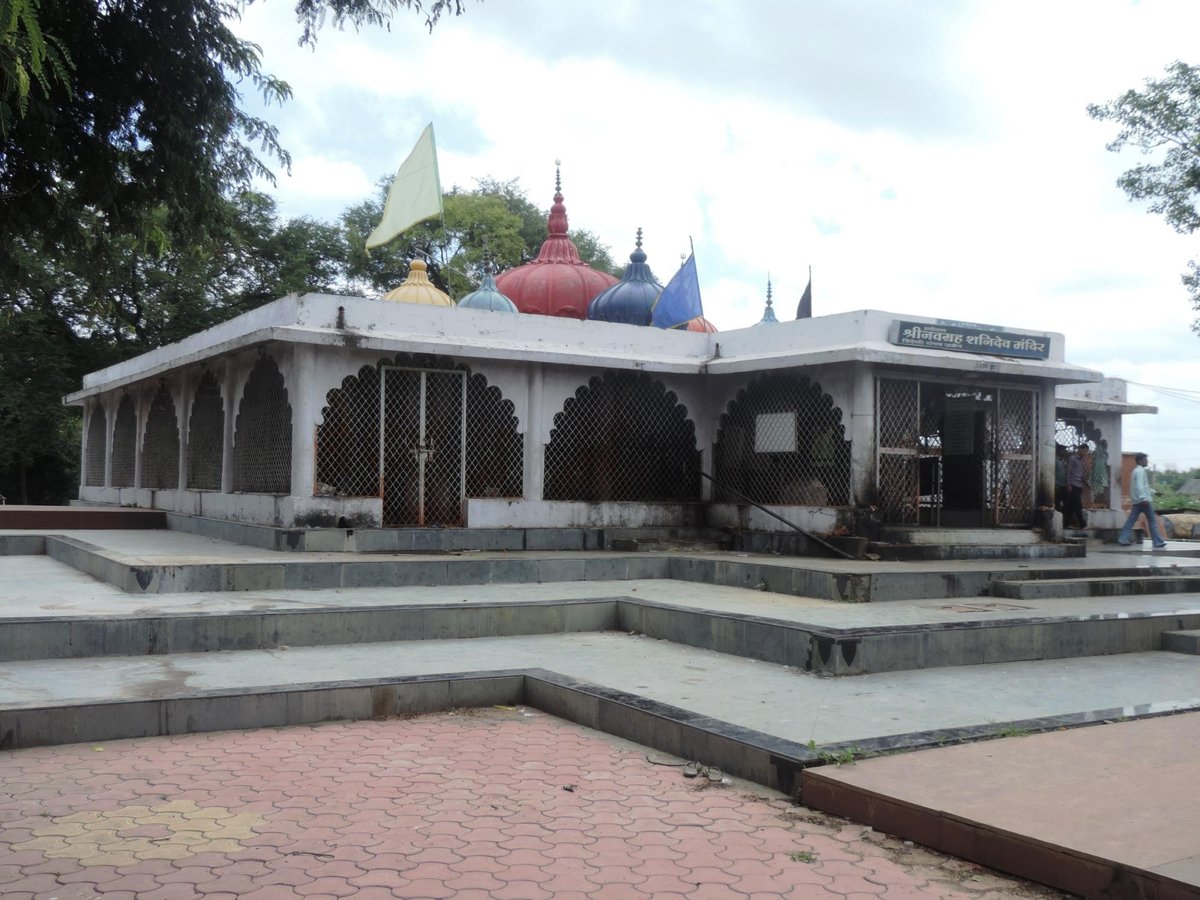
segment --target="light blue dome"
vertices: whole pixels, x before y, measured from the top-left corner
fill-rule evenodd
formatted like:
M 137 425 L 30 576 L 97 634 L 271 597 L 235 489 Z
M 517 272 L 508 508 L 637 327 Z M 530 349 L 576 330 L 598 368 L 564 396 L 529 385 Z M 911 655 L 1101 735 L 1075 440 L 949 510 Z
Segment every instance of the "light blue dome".
M 458 302 L 458 307 L 465 308 L 515 313 L 519 311 L 515 304 L 507 297 L 498 290 L 494 276 L 489 273 L 484 276 L 480 288 L 462 297 Z
M 621 280 L 596 296 L 588 306 L 587 319 L 647 326 L 651 324 L 653 307 L 664 287 L 655 280 L 652 272 L 646 262 L 647 256 L 641 248 L 643 231 L 639 228 L 637 232 L 636 249 L 630 256 L 630 261 Z

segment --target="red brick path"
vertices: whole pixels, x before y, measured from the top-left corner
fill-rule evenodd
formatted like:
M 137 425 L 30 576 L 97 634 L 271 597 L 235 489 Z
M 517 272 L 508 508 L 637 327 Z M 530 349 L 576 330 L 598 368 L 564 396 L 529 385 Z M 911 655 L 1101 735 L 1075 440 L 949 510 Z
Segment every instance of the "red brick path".
M 6 900 L 22 898 L 208 898 L 503 898 L 520 900 L 762 898 L 1054 897 L 1052 893 L 807 810 L 763 789 L 683 777 L 681 768 L 652 764 L 641 749 L 531 710 L 469 710 L 408 719 L 234 732 L 25 750 L 0 754 L 0 892 Z

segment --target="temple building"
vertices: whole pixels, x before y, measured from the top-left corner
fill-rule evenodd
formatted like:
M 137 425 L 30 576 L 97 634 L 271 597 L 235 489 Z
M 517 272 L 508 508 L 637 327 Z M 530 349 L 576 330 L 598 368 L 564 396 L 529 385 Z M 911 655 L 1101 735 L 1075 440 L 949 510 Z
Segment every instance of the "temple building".
M 457 304 L 428 281 L 424 263 L 415 260 L 404 283 L 381 299 L 310 294 L 290 295 L 185 339 L 88 375 L 66 402 L 83 407 L 81 501 L 144 507 L 282 527 L 728 526 L 769 531 L 786 529 L 771 513 L 811 532 L 852 528 L 864 508 L 885 523 L 1033 527 L 1053 500 L 1055 444 L 1086 442 L 1107 452 L 1093 456 L 1094 485 L 1108 487 L 1119 469 L 1122 415 L 1154 410 L 1125 403 L 1123 384 L 1066 361 L 1063 335 L 869 310 L 779 322 L 768 302 L 762 325 L 718 333 L 704 318 L 673 330 L 646 327 L 659 290 L 638 237 L 622 280 L 584 265 L 571 239 L 559 180 L 548 220 L 548 235 L 535 261 L 491 278 Z M 1094 505 L 1118 519 L 1119 492 L 1094 493 Z

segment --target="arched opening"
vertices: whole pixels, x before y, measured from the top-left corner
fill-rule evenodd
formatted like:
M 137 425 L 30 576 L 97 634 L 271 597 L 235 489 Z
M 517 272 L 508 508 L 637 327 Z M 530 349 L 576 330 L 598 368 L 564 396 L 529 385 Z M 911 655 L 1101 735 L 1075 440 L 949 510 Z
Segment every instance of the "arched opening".
M 700 492 L 700 453 L 696 446 L 695 428 L 675 394 L 642 372 L 608 372 L 578 389 L 556 416 L 545 456 L 544 499 L 564 501 L 682 501 L 698 499 Z
M 721 419 L 714 455 L 715 499 L 726 502 L 752 501 L 772 505 L 839 506 L 850 503 L 850 447 L 845 438 L 841 412 L 819 385 L 798 373 L 774 373 L 761 376 L 739 392 Z
M 153 397 L 147 420 L 146 430 L 143 439 L 141 463 L 142 468 L 141 487 L 154 489 L 178 489 L 180 440 L 175 403 L 164 382 Z
M 512 403 L 480 373 L 469 375 L 467 367 L 446 358 L 404 354 L 364 367 L 326 395 L 326 404 L 317 432 L 317 494 L 329 496 L 384 497 L 384 525 L 457 524 L 461 521 L 463 497 L 520 497 L 522 493 L 523 443 Z M 386 417 L 381 416 L 381 401 L 386 405 Z
M 220 387 L 214 373 L 207 371 L 202 375 L 194 394 L 189 422 L 187 454 L 187 487 L 197 490 L 220 490 L 222 486 L 224 439 L 224 407 Z
M 114 426 L 112 458 L 112 479 L 111 483 L 113 487 L 134 487 L 137 419 L 134 398 L 126 393 L 122 398 L 118 408 Z
M 264 355 L 259 357 L 248 379 L 239 408 L 234 431 L 235 437 L 233 452 L 233 491 L 240 492 L 287 494 L 291 489 L 291 446 L 292 442 L 291 409 L 283 377 L 273 357 Z

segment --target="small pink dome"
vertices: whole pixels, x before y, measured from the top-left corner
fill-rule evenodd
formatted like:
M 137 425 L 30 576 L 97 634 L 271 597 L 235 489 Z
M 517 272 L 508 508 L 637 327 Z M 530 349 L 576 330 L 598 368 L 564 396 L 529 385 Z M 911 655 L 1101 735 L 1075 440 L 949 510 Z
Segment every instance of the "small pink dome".
M 684 330 L 695 332 L 715 333 L 719 330 L 708 320 L 704 316 L 700 316 L 687 322 Z

